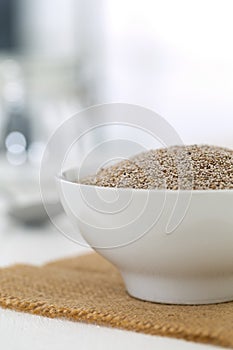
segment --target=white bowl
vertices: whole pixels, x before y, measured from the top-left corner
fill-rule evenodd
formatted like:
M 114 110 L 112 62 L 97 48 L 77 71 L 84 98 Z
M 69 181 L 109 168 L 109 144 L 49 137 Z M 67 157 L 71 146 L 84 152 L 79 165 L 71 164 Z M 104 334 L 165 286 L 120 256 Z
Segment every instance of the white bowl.
M 76 173 L 74 169 L 63 173 L 57 180 L 60 198 L 65 211 L 80 231 L 86 242 L 100 254 L 115 265 L 120 271 L 129 294 L 134 297 L 153 302 L 180 304 L 203 304 L 223 302 L 233 300 L 233 195 L 233 191 L 228 190 L 210 191 L 183 191 L 119 189 L 81 185 L 73 182 Z M 174 224 L 172 224 L 170 218 L 175 209 L 175 216 Z M 169 221 L 173 231 L 168 234 L 167 229 Z M 174 209 L 176 202 L 178 206 Z

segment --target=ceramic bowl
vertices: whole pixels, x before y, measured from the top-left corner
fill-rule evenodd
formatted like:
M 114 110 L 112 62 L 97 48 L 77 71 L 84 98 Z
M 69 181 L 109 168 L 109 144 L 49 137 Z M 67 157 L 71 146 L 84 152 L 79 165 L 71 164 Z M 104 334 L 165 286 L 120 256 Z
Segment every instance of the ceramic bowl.
M 233 300 L 233 195 L 233 191 L 227 190 L 211 191 L 186 191 L 119 189 L 82 185 L 75 182 L 75 176 L 76 172 L 74 168 L 57 177 L 57 182 L 60 198 L 64 209 L 87 243 L 94 249 L 118 268 L 123 278 L 127 291 L 131 296 L 141 299 L 154 302 L 178 304 L 205 304 L 223 302 Z

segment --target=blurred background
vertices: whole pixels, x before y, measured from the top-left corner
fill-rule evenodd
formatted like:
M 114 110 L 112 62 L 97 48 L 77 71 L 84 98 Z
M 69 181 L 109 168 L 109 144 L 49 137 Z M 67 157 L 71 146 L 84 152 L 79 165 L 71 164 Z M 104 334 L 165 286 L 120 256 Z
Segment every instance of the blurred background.
M 85 107 L 106 102 L 123 102 L 137 104 L 153 109 L 167 120 L 177 131 L 185 143 L 209 143 L 233 147 L 233 46 L 232 42 L 233 24 L 232 18 L 233 4 L 231 0 L 175 0 L 135 1 L 127 0 L 97 1 L 89 0 L 0 0 L 0 192 L 2 200 L 2 207 L 25 196 L 34 197 L 39 195 L 38 177 L 41 157 L 48 138 L 62 122 Z

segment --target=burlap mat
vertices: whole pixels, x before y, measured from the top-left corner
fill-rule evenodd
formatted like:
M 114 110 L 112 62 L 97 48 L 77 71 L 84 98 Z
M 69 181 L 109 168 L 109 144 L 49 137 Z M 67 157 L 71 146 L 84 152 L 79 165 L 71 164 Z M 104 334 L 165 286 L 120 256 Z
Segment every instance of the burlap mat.
M 215 305 L 195 306 L 177 306 L 144 302 L 130 297 L 126 292 L 121 278 L 114 267 L 96 254 L 90 254 L 80 257 L 58 261 L 39 267 L 24 265 L 16 265 L 8 268 L 0 269 L 0 305 L 3 307 L 45 316 L 53 318 L 57 317 L 77 321 L 82 321 L 155 335 L 167 336 L 233 348 L 233 302 Z

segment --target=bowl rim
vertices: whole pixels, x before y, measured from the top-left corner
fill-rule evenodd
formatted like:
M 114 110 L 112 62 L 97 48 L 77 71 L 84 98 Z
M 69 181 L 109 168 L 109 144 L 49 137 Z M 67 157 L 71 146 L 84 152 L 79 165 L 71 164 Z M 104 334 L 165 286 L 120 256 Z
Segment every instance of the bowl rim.
M 95 188 L 99 190 L 116 190 L 116 189 L 124 192 L 129 191 L 138 192 L 142 192 L 140 193 L 146 192 L 159 193 L 166 192 L 166 194 L 170 193 L 175 194 L 181 193 L 188 194 L 192 193 L 192 195 L 197 194 L 203 194 L 201 195 L 208 194 L 233 194 L 233 190 L 229 189 L 211 190 L 212 189 L 204 190 L 186 190 L 180 189 L 176 190 L 164 189 L 140 189 L 130 188 L 117 187 L 99 186 L 93 185 L 83 184 L 73 181 L 64 178 L 64 174 L 75 169 L 78 169 L 78 167 L 72 167 L 55 175 L 55 177 L 56 181 L 68 183 L 74 185 L 81 187 L 86 187 Z

